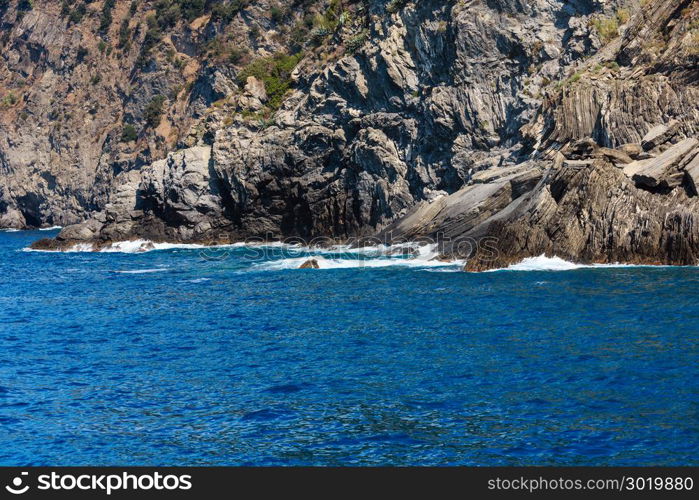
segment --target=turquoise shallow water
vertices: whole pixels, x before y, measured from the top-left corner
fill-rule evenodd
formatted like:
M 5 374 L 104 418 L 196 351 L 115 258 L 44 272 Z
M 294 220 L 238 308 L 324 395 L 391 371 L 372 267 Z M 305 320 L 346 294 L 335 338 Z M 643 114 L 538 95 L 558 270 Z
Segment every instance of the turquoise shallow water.
M 103 465 L 455 465 L 648 465 L 699 464 L 699 270 L 675 268 L 623 268 L 469 274 L 422 266 L 343 268 L 314 271 L 285 270 L 280 255 L 263 256 L 240 247 L 204 257 L 198 249 L 171 249 L 139 254 L 109 253 L 41 253 L 20 251 L 32 241 L 52 232 L 0 232 L 0 465 Z

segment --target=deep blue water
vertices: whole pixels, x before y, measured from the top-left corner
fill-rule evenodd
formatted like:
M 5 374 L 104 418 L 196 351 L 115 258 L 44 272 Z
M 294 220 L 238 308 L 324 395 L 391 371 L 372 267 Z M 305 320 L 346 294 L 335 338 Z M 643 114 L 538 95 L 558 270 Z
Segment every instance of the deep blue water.
M 22 252 L 30 242 L 52 232 L 0 233 L 0 465 L 240 465 L 403 465 L 407 464 L 444 465 L 648 465 L 699 464 L 699 269 L 626 268 L 472 274 L 403 267 L 306 271 L 262 268 L 241 248 L 222 260 L 206 260 L 198 250 L 163 250 L 143 254 Z M 159 270 L 140 274 L 120 271 Z

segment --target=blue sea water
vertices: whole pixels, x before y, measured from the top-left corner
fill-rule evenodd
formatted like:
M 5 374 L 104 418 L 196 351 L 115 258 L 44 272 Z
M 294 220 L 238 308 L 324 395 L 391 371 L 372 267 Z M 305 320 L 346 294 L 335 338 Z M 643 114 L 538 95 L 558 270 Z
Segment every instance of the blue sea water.
M 173 249 L 139 253 L 46 253 L 21 251 L 33 241 L 54 232 L 2 232 L 0 244 L 0 465 L 699 465 L 699 270 L 694 268 L 612 268 L 470 274 L 424 265 L 301 270 L 284 268 L 284 256 L 251 254 L 248 248 L 233 248 L 211 256 L 196 249 Z

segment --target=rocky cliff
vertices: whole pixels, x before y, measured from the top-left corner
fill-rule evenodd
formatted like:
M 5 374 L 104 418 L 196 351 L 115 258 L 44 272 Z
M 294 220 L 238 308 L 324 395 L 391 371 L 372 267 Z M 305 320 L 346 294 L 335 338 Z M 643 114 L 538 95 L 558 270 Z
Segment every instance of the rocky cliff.
M 440 0 L 340 1 L 325 2 L 202 2 L 195 13 L 181 17 L 194 2 L 140 2 L 128 24 L 135 33 L 141 15 L 145 24 L 133 54 L 115 57 L 99 49 L 122 29 L 116 20 L 100 34 L 105 2 L 85 4 L 96 13 L 91 24 L 51 25 L 51 35 L 36 26 L 52 11 L 47 2 L 19 15 L 19 6 L 10 1 L 3 19 L 14 17 L 3 51 L 5 76 L 23 65 L 32 70 L 23 98 L 9 105 L 0 132 L 0 209 L 4 226 L 84 222 L 64 229 L 56 240 L 40 242 L 39 248 L 60 248 L 88 240 L 98 247 L 128 238 L 211 243 L 249 238 L 379 236 L 384 239 L 442 238 L 445 254 L 468 258 L 470 269 L 485 269 L 543 253 L 588 262 L 696 263 L 699 247 L 697 228 L 697 65 L 699 54 L 699 9 L 693 0 L 596 1 Z M 102 78 L 114 83 L 89 85 L 76 67 L 55 78 L 66 45 L 79 35 L 98 41 L 93 66 L 113 64 Z M 58 94 L 62 111 L 71 113 L 60 150 L 43 127 L 53 105 L 31 104 Z M 181 9 L 173 22 L 162 22 L 162 3 Z M 25 41 L 38 39 L 46 54 L 36 58 Z M 130 9 L 130 2 L 115 1 L 113 18 Z M 41 80 L 53 78 L 67 89 L 63 95 Z M 20 127 L 19 114 L 32 112 L 32 127 Z M 234 40 L 223 59 L 214 52 Z M 149 42 L 148 27 L 158 30 L 157 42 Z M 477 244 L 481 241 L 497 242 L 496 248 Z M 178 92 L 153 89 L 156 83 Z
M 336 22 L 328 2 L 310 0 L 281 3 L 267 0 L 246 1 L 172 0 L 143 1 L 123 0 L 0 0 L 0 227 L 35 227 L 78 223 L 103 210 L 116 191 L 122 191 L 123 179 L 167 156 L 169 152 L 202 143 L 211 144 L 214 132 L 245 114 L 264 111 L 256 95 L 248 95 L 235 77 L 254 61 L 299 50 L 296 45 L 310 39 L 315 23 Z M 315 60 L 317 47 L 308 47 L 309 61 Z

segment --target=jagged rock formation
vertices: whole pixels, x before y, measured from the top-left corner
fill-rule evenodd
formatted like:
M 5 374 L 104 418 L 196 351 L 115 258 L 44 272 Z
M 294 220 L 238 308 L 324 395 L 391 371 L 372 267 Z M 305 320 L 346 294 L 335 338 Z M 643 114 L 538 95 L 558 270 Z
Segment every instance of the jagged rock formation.
M 699 198 L 691 191 L 685 167 L 699 156 L 696 139 L 687 139 L 667 150 L 677 160 L 671 163 L 648 160 L 656 166 L 652 175 L 638 175 L 599 156 L 583 164 L 570 164 L 552 168 L 536 188 L 479 226 L 475 227 L 466 235 L 476 241 L 486 238 L 491 242 L 488 247 L 478 248 L 470 254 L 467 269 L 480 270 L 503 267 L 529 257 L 541 255 L 556 256 L 576 262 L 695 265 L 699 262 Z M 660 191 L 658 179 L 678 179 Z
M 470 257 L 468 269 L 479 270 L 503 266 L 538 254 L 554 255 L 578 262 L 626 262 L 630 263 L 696 265 L 699 261 L 699 205 L 694 177 L 699 149 L 696 137 L 699 126 L 698 89 L 697 3 L 689 0 L 680 2 L 652 2 L 632 20 L 623 36 L 596 56 L 578 75 L 576 84 L 544 104 L 537 118 L 526 129 L 530 143 L 544 153 L 558 148 L 568 160 L 553 164 L 546 179 L 536 189 L 469 233 L 472 238 L 488 238 L 497 242 L 497 251 L 477 249 Z M 601 78 L 593 78 L 607 61 L 620 66 Z M 613 156 L 601 155 L 596 143 L 621 149 Z M 632 156 L 635 161 L 619 160 L 619 152 Z M 570 141 L 589 136 L 595 139 L 574 144 Z
M 100 245 L 133 238 L 211 243 L 260 236 L 268 238 L 328 236 L 340 240 L 359 235 L 406 239 L 423 237 L 499 241 L 497 259 L 491 249 L 447 244 L 445 254 L 469 258 L 470 269 L 485 269 L 543 253 L 584 261 L 609 261 L 695 263 L 699 239 L 695 237 L 697 104 L 697 3 L 691 0 L 532 2 L 498 0 L 436 1 L 371 1 L 339 3 L 347 13 L 326 40 L 295 68 L 293 85 L 274 114 L 259 113 L 275 96 L 266 78 L 241 67 L 205 80 L 226 104 L 203 119 L 206 131 L 178 138 L 176 150 L 163 159 L 115 173 L 85 224 L 65 229 L 56 240 L 39 243 L 43 248 L 62 248 L 84 240 Z M 197 114 L 189 107 L 190 120 L 197 122 Z
M 214 133 L 234 116 L 241 121 L 241 112 L 260 111 L 266 96 L 253 86 L 241 90 L 235 76 L 255 58 L 284 52 L 294 45 L 293 37 L 308 32 L 303 19 L 326 11 L 327 0 L 290 1 L 291 9 L 274 11 L 275 0 L 201 2 L 184 0 L 78 0 L 74 2 L 51 0 L 0 0 L 0 227 L 25 228 L 75 224 L 103 210 L 122 182 L 121 173 L 140 170 L 181 147 L 211 144 Z
M 405 213 L 417 202 L 457 191 L 468 181 L 470 171 L 513 162 L 511 149 L 517 145 L 520 127 L 530 119 L 540 102 L 536 95 L 545 83 L 560 80 L 569 65 L 592 52 L 598 42 L 588 24 L 589 16 L 596 13 L 596 2 L 582 1 L 570 4 L 487 2 L 405 2 L 392 14 L 384 1 L 372 1 L 356 6 L 350 1 L 347 6 L 367 18 L 364 44 L 323 68 L 303 63 L 296 70 L 297 87 L 273 120 L 262 127 L 236 120 L 229 126 L 220 126 L 212 139 L 213 172 L 226 195 L 233 237 L 260 234 L 311 236 L 321 234 L 342 238 L 359 233 L 369 234 Z M 144 217 L 173 213 L 144 198 L 138 205 L 152 208 Z M 194 229 L 191 238 L 208 241 L 215 235 Z M 140 231 L 155 239 L 170 237 L 170 231 Z M 179 226 L 179 216 L 162 221 L 165 226 Z M 501 150 L 498 160 L 492 160 L 493 149 Z M 107 204 L 109 192 L 99 208 Z M 345 46 L 358 39 L 345 40 Z
M 392 238 L 444 238 L 444 251 L 449 255 L 468 259 L 467 269 L 476 271 L 502 267 L 541 254 L 587 263 L 627 262 L 631 263 L 696 265 L 699 261 L 699 211 L 695 175 L 699 152 L 697 136 L 697 60 L 696 27 L 697 6 L 696 2 L 652 2 L 632 20 L 624 34 L 589 60 L 570 78 L 560 84 L 560 91 L 546 100 L 531 123 L 523 127 L 523 143 L 536 159 L 519 165 L 533 179 L 537 170 L 527 170 L 534 161 L 547 172 L 533 190 L 525 194 L 512 189 L 508 178 L 468 186 L 453 196 L 417 207 L 411 214 L 387 228 Z
M 464 255 L 452 248 L 453 243 L 469 239 L 467 234 L 475 227 L 502 211 L 521 196 L 531 191 L 542 178 L 544 171 L 544 164 L 540 162 L 528 162 L 512 167 L 484 170 L 474 175 L 469 185 L 449 196 L 443 196 L 432 202 L 425 202 L 418 205 L 406 215 L 388 226 L 377 236 L 380 240 L 395 244 L 402 241 L 433 240 L 447 245 L 449 253 L 458 254 L 466 257 L 470 256 L 470 251 Z

